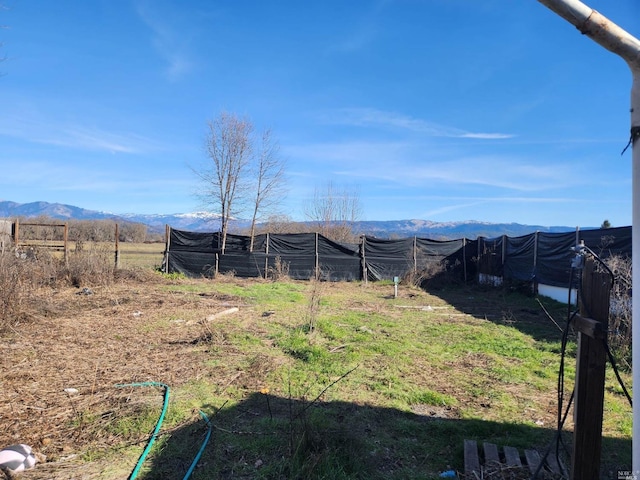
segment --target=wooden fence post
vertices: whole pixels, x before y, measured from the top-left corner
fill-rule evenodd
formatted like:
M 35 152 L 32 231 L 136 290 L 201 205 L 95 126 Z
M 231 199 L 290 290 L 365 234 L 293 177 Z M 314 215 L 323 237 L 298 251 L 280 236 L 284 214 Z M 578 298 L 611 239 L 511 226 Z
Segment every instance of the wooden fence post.
M 119 226 L 117 222 L 115 225 L 115 268 L 118 269 L 120 265 L 120 260 L 119 239 Z
M 314 274 L 313 274 L 315 279 L 318 280 L 321 278 L 320 266 L 319 261 L 319 235 L 317 231 L 315 234 L 315 261 Z
M 463 237 L 462 241 L 463 259 L 463 274 L 464 282 L 466 285 L 467 281 L 467 270 L 466 249 L 466 237 Z
M 582 274 L 582 286 L 580 294 L 580 315 L 575 317 L 573 324 L 578 331 L 578 345 L 575 390 L 574 419 L 574 435 L 571 476 L 571 480 L 596 480 L 600 478 L 600 469 L 605 377 L 607 355 L 604 343 L 607 335 L 611 281 L 610 276 L 606 273 L 596 272 L 593 259 L 587 257 Z
M 269 263 L 269 251 L 270 235 L 268 231 L 266 234 L 265 260 L 264 273 L 264 279 L 267 279 L 268 275 Z
M 68 223 L 66 222 L 64 223 L 63 236 L 63 241 L 64 245 L 63 247 L 64 255 L 64 260 L 65 266 L 68 266 L 68 258 L 69 254 L 68 243 Z
M 533 277 L 531 287 L 531 293 L 535 295 L 538 293 L 538 277 L 537 273 L 538 255 L 539 231 L 536 231 L 534 235 L 534 248 L 533 271 Z
M 413 274 L 417 276 L 417 236 L 414 236 L 413 241 Z
M 169 273 L 169 266 L 170 244 L 170 239 L 171 229 L 169 225 L 165 223 L 165 252 L 164 256 L 165 260 L 164 267 L 164 273 L 167 274 Z
M 360 238 L 361 238 L 360 250 L 361 256 L 361 264 L 362 278 L 365 284 L 368 284 L 368 274 L 366 264 L 366 252 L 365 254 L 366 246 L 366 235 L 362 234 Z

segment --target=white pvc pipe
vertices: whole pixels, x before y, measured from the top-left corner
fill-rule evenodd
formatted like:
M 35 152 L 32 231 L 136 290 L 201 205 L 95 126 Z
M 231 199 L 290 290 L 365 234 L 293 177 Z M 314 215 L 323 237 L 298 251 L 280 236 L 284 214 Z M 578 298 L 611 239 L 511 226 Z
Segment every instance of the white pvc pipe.
M 640 138 L 635 138 L 633 146 L 632 177 L 633 185 L 632 249 L 632 285 L 640 286 Z M 632 301 L 632 349 L 633 393 L 640 391 L 640 296 L 638 301 Z M 633 468 L 636 478 L 640 478 L 640 396 L 634 394 L 633 414 L 632 447 Z M 631 67 L 633 73 L 631 125 L 640 128 L 640 66 Z
M 578 28 L 580 32 L 588 36 L 605 48 L 623 58 L 631 69 L 633 80 L 631 91 L 631 129 L 640 128 L 640 41 L 594 10 L 577 0 L 537 0 Z M 640 291 L 640 133 L 632 141 L 632 276 L 633 285 Z M 632 303 L 632 345 L 633 392 L 640 392 L 640 295 L 639 300 Z M 632 468 L 635 478 L 640 479 L 640 400 L 634 394 L 632 446 Z

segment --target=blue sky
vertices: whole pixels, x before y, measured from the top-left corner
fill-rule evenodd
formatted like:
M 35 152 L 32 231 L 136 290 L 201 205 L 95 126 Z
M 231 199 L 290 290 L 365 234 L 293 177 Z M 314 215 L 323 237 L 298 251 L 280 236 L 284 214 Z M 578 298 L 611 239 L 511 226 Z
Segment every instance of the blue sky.
M 631 75 L 627 65 L 535 0 L 333 0 L 311 1 L 224 0 L 134 0 L 48 1 L 2 0 L 0 39 L 0 73 L 0 200 L 58 202 L 114 213 L 179 213 L 199 210 L 198 183 L 189 166 L 202 164 L 207 121 L 226 111 L 250 118 L 258 131 L 271 128 L 286 164 L 287 193 L 281 210 L 296 220 L 304 220 L 304 208 L 327 182 L 358 193 L 363 209 L 362 220 L 423 219 L 437 221 L 471 220 L 569 226 L 599 226 L 605 218 L 615 226 L 631 225 L 631 151 L 621 154 L 628 141 Z M 640 36 L 640 3 L 634 0 L 590 0 L 586 3 L 635 36 Z

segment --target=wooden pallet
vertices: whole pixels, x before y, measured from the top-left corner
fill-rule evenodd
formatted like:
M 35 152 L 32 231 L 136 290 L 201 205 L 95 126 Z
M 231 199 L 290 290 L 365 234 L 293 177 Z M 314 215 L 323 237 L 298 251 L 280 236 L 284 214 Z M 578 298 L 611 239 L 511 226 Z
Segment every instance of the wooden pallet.
M 480 456 L 477 442 L 472 440 L 464 440 L 464 462 L 465 474 L 470 476 L 476 474 L 476 478 L 481 478 L 482 471 L 504 467 L 509 468 L 527 468 L 531 474 L 535 473 L 540 463 L 541 458 L 539 454 L 536 450 L 524 450 L 524 455 L 521 456 L 519 450 L 513 447 L 506 446 L 502 448 L 503 452 L 501 454 L 497 445 L 487 442 L 483 442 L 483 455 Z M 560 475 L 562 471 L 554 455 L 548 455 L 543 466 L 542 471 L 556 475 Z M 481 465 L 481 459 L 485 462 Z

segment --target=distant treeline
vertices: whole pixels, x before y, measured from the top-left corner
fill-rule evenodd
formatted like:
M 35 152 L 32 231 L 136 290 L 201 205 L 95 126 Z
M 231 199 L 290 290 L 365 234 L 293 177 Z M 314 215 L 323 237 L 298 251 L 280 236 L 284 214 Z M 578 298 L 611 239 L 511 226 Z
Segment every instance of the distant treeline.
M 116 224 L 118 227 L 118 240 L 122 242 L 140 243 L 147 242 L 159 242 L 164 241 L 164 235 L 156 233 L 150 233 L 146 224 L 123 221 L 105 220 L 81 220 L 73 219 L 65 220 L 57 219 L 46 216 L 39 216 L 35 217 L 17 217 L 20 240 L 32 240 L 59 241 L 63 240 L 64 232 L 62 228 L 52 226 L 66 223 L 68 227 L 68 241 L 83 242 L 115 242 Z
M 65 223 L 68 225 L 68 241 L 93 242 L 115 242 L 116 223 L 118 227 L 118 239 L 122 242 L 140 243 L 147 242 L 165 242 L 164 233 L 155 232 L 143 223 L 109 219 L 62 219 L 54 218 L 44 215 L 31 217 L 18 216 L 9 220 L 19 222 L 19 236 L 22 241 L 32 241 L 36 240 L 51 241 L 63 241 L 63 229 L 52 225 L 61 225 Z M 285 216 L 271 216 L 263 223 L 257 224 L 255 235 L 269 233 L 275 234 L 284 233 L 319 233 L 334 241 L 355 243 L 359 241 L 359 236 L 353 232 L 353 225 L 348 222 L 296 222 Z M 249 235 L 249 227 L 232 229 L 233 234 Z M 28 224 L 39 224 L 34 226 Z

